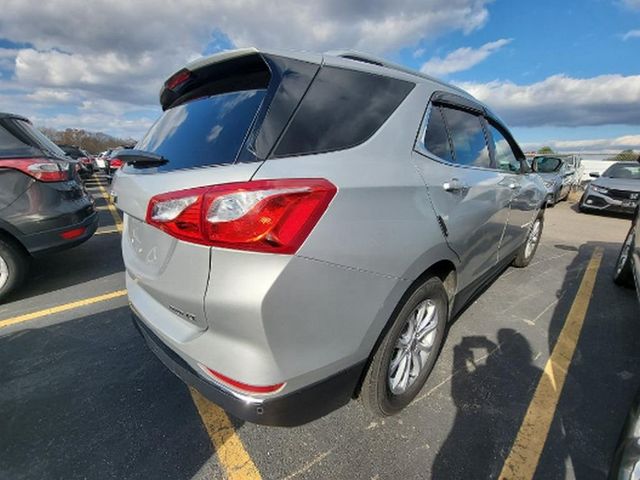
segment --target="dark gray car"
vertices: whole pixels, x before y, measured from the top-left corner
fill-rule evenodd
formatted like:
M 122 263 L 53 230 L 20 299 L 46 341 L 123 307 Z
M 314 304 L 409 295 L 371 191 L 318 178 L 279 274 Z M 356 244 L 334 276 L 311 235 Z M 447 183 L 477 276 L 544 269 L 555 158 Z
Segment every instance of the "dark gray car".
M 581 199 L 579 206 L 581 211 L 610 211 L 630 214 L 634 212 L 640 197 L 640 164 L 636 162 L 616 162 L 606 169 L 601 176 L 596 173 L 589 174 L 596 179 L 588 185 Z
M 70 161 L 63 151 L 38 130 L 25 118 L 17 115 L 0 113 L 0 301 L 25 278 L 30 257 L 75 246 L 89 239 L 97 228 L 98 220 L 92 199 L 83 186 L 78 176 L 76 162 Z

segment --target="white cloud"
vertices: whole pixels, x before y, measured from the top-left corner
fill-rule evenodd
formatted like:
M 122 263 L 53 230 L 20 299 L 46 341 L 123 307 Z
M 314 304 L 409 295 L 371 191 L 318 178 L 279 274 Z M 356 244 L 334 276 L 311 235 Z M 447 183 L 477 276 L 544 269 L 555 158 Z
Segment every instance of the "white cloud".
M 321 51 L 338 48 L 350 48 L 381 53 L 415 45 L 421 40 L 456 30 L 468 33 L 481 27 L 488 21 L 487 0 L 372 0 L 300 2 L 293 0 L 276 0 L 267 4 L 257 0 L 96 0 L 88 3 L 84 0 L 4 0 L 0 17 L 0 37 L 18 44 L 28 44 L 29 48 L 0 50 L 0 69 L 15 72 L 15 82 L 24 93 L 21 99 L 27 103 L 11 102 L 7 105 L 18 105 L 17 113 L 36 113 L 38 118 L 47 118 L 37 107 L 74 101 L 82 116 L 58 116 L 51 119 L 58 124 L 68 120 L 70 127 L 88 126 L 102 117 L 100 101 L 119 102 L 131 106 L 147 107 L 159 105 L 157 95 L 162 82 L 183 64 L 227 40 L 237 47 L 253 45 L 266 48 L 291 48 Z M 112 113 L 122 120 L 114 129 L 127 124 L 121 113 Z M 140 124 L 149 123 L 146 116 Z
M 584 140 L 553 140 L 544 142 L 544 145 L 548 145 L 556 151 L 564 152 L 573 151 L 573 152 L 586 151 L 594 152 L 601 151 L 618 151 L 626 149 L 640 150 L 640 135 L 627 135 L 614 138 L 588 139 Z M 534 150 L 543 145 L 539 142 L 526 142 L 521 145 L 525 150 Z
M 493 110 L 504 118 L 510 126 L 575 126 L 621 124 L 640 125 L 640 76 L 605 75 L 583 79 L 574 78 L 564 75 L 555 75 L 530 85 L 520 85 L 507 81 L 495 81 L 488 83 L 462 83 L 460 86 L 485 103 Z
M 640 10 L 640 0 L 622 0 L 622 4 L 629 8 L 636 10 Z
M 625 33 L 622 37 L 624 41 L 628 40 L 632 38 L 640 38 L 640 29 L 636 29 L 638 30 L 631 30 Z
M 421 71 L 430 75 L 437 76 L 445 76 L 449 74 L 462 71 L 467 70 L 480 63 L 492 54 L 511 42 L 511 39 L 500 39 L 496 41 L 487 43 L 476 49 L 468 47 L 459 48 L 450 53 L 443 58 L 439 57 L 433 57 L 421 66 Z

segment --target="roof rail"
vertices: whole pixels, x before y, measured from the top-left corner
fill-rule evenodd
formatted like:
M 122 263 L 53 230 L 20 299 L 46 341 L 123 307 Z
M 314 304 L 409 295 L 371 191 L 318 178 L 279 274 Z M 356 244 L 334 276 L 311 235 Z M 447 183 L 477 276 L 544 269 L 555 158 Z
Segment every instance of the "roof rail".
M 424 73 L 386 60 L 382 58 L 371 55 L 353 50 L 337 50 L 325 52 L 326 55 L 333 56 L 375 65 L 394 70 L 433 81 L 441 84 L 445 84 L 443 81 Z M 470 95 L 460 88 L 454 85 L 446 84 L 448 87 L 460 92 L 466 96 Z

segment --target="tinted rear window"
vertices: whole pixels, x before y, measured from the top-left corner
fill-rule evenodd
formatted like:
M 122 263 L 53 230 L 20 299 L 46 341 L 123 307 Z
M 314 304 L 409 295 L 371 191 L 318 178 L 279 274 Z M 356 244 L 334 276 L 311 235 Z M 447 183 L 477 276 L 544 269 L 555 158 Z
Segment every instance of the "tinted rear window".
M 65 153 L 47 137 L 29 123 L 25 121 L 17 119 L 5 119 L 0 124 L 0 157 L 8 158 L 11 157 L 19 157 L 40 156 L 44 155 L 56 157 L 64 157 Z
M 136 148 L 156 153 L 168 159 L 170 163 L 157 167 L 159 171 L 233 163 L 236 158 L 265 94 L 264 89 L 231 92 L 193 100 L 165 111 L 160 118 L 138 144 Z
M 323 67 L 315 78 L 285 133 L 276 148 L 274 156 L 279 157 L 323 152 L 353 147 L 365 141 L 375 133 L 389 117 L 412 89 L 413 83 L 367 73 L 330 67 Z

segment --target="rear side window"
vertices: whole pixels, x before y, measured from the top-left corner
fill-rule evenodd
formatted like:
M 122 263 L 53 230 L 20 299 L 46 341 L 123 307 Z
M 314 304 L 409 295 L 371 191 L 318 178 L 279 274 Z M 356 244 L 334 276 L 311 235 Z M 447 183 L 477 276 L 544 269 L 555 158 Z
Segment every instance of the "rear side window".
M 483 126 L 479 117 L 465 111 L 446 107 L 442 107 L 442 112 L 444 116 L 452 142 L 454 150 L 454 162 L 461 165 L 488 168 L 492 167 Z
M 158 167 L 158 171 L 234 163 L 267 90 L 257 89 L 255 90 L 237 91 L 196 99 L 166 110 L 160 118 L 138 144 L 136 148 L 156 153 L 168 159 L 168 163 Z
M 278 145 L 273 156 L 280 157 L 324 152 L 345 149 L 361 144 L 373 135 L 396 109 L 412 89 L 414 84 L 400 80 L 362 72 L 331 67 L 322 67 L 302 101 L 296 113 Z
M 451 147 L 446 129 L 440 108 L 437 106 L 432 106 L 426 131 L 424 140 L 424 144 L 428 150 L 442 159 L 449 162 L 453 162 Z

